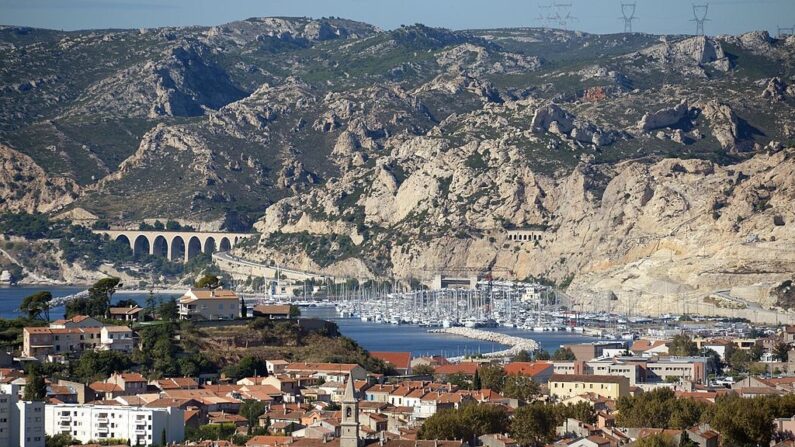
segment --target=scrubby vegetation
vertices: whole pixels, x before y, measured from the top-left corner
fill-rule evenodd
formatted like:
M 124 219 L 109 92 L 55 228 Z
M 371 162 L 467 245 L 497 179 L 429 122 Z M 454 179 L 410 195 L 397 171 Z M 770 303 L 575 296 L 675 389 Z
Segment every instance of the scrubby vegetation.
M 19 236 L 26 241 L 8 241 L 3 243 L 3 247 L 18 256 L 29 268 L 43 273 L 48 276 L 57 276 L 60 268 L 52 259 L 54 254 L 60 250 L 60 258 L 67 264 L 78 264 L 85 269 L 97 270 L 104 264 L 112 265 L 115 269 L 144 278 L 151 278 L 152 274 L 173 278 L 205 272 L 212 273 L 220 273 L 212 263 L 211 256 L 201 253 L 192 258 L 188 263 L 172 262 L 161 256 L 146 254 L 134 254 L 128 243 L 111 239 L 106 236 L 93 233 L 89 228 L 66 221 L 55 221 L 42 214 L 7 213 L 0 215 L 0 232 L 12 236 Z M 156 221 L 154 225 L 142 224 L 145 229 L 181 230 L 191 231 L 192 227 L 180 225 L 177 221 L 168 221 L 165 225 Z M 13 264 L 9 267 L 15 278 L 20 279 L 23 275 L 22 268 Z

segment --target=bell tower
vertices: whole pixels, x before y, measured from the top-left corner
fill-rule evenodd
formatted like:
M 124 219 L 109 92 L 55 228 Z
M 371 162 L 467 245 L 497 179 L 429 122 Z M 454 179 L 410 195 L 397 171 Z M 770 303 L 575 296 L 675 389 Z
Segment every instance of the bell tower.
M 341 405 L 342 416 L 341 421 L 340 447 L 359 447 L 359 432 L 358 409 L 358 401 L 355 395 L 353 383 L 353 378 L 349 376 L 346 386 Z

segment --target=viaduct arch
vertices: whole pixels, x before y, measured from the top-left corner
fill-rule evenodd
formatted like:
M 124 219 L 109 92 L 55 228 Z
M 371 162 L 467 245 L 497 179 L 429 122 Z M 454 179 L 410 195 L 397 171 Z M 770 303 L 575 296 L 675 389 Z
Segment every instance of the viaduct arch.
M 243 240 L 253 235 L 248 233 L 164 231 L 120 230 L 94 230 L 94 234 L 106 235 L 112 239 L 129 245 L 134 254 L 138 255 L 143 253 L 167 258 L 170 261 L 180 260 L 186 262 L 201 253 L 211 255 L 217 252 L 229 251 Z

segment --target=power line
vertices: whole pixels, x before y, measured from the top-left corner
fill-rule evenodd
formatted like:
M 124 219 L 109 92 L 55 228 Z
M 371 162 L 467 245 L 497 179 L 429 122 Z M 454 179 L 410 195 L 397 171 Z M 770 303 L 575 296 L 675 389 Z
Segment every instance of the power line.
M 568 24 L 573 21 L 575 21 L 578 19 L 572 15 L 573 2 L 566 3 L 560 2 L 553 2 L 553 6 L 555 10 L 554 19 L 559 27 L 564 30 L 568 28 Z
M 707 17 L 709 10 L 709 3 L 702 4 L 692 4 L 694 19 L 690 20 L 696 22 L 696 35 L 705 35 L 705 22 L 710 21 Z
M 795 26 L 793 27 L 778 27 L 778 38 L 782 39 L 787 37 L 788 36 L 795 35 Z
M 637 3 L 625 3 L 621 2 L 621 9 L 622 17 L 619 19 L 623 19 L 624 23 L 624 33 L 632 33 L 633 31 L 632 24 L 634 20 L 637 20 L 636 13 Z
M 552 3 L 544 4 L 539 3 L 538 6 L 539 11 L 539 15 L 537 16 L 536 20 L 540 22 L 543 28 L 549 28 L 552 19 L 551 12 L 553 5 Z

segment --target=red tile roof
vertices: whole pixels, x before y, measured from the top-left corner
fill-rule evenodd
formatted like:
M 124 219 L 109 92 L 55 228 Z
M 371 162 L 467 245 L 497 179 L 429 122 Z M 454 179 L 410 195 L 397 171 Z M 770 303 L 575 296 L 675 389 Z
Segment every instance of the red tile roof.
M 506 365 L 504 369 L 507 375 L 520 375 L 530 377 L 534 377 L 555 368 L 552 364 L 547 362 L 513 362 Z
M 271 447 L 284 446 L 292 444 L 294 440 L 294 438 L 287 436 L 271 436 L 262 435 L 258 436 L 254 436 L 245 443 L 246 447 Z
M 380 360 L 398 369 L 408 370 L 410 368 L 411 360 L 411 352 L 370 352 L 371 356 Z
M 89 384 L 89 388 L 96 392 L 102 393 L 113 392 L 121 392 L 124 390 L 118 385 L 113 383 L 97 382 Z
M 283 305 L 258 305 L 253 308 L 253 311 L 259 313 L 269 315 L 289 315 L 291 306 L 288 304 Z
M 163 390 L 176 389 L 183 389 L 194 388 L 198 387 L 198 383 L 194 379 L 186 377 L 177 377 L 175 378 L 169 378 L 158 380 L 155 382 L 158 387 Z
M 285 371 L 300 371 L 323 372 L 333 373 L 336 372 L 342 372 L 349 373 L 359 365 L 355 364 L 331 363 L 309 363 L 306 362 L 302 363 L 291 363 L 286 366 Z
M 464 362 L 456 364 L 441 365 L 435 368 L 434 374 L 439 375 L 448 375 L 460 373 L 461 374 L 474 376 L 479 367 L 479 364 L 474 362 Z

